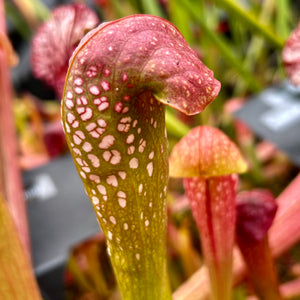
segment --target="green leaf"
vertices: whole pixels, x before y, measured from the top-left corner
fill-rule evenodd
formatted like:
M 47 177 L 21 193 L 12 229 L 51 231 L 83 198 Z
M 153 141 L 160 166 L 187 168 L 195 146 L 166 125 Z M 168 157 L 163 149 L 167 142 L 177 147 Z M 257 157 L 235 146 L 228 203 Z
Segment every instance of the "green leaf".
M 164 14 L 161 7 L 160 6 L 158 1 L 156 0 L 141 0 L 143 6 L 145 11 L 145 13 L 161 17 L 165 16 L 164 15 Z
M 222 36 L 210 28 L 202 17 L 198 13 L 198 12 L 194 10 L 189 0 L 182 0 L 182 9 L 187 9 L 192 17 L 200 24 L 202 29 L 205 34 L 207 39 L 208 39 L 217 47 L 226 63 L 236 70 L 236 71 L 243 79 L 247 84 L 252 91 L 257 92 L 262 89 L 261 83 L 254 77 L 252 73 L 243 66 L 243 62 L 240 57 L 238 57 L 227 40 Z
M 271 43 L 275 46 L 280 49 L 282 48 L 284 44 L 284 40 L 280 37 L 276 35 L 274 31 L 268 26 L 264 24 L 261 23 L 254 14 L 250 12 L 245 10 L 240 6 L 236 3 L 231 0 L 216 0 L 216 3 L 220 6 L 226 9 L 231 15 L 232 16 L 238 19 L 245 24 L 249 26 L 249 28 L 253 30 L 257 33 L 263 36 L 267 41 Z
M 166 109 L 166 113 L 165 115 L 166 121 L 166 125 L 168 132 L 169 133 L 174 136 L 178 138 L 181 138 L 189 132 L 190 128 L 184 123 L 177 118 L 170 110 Z
M 178 0 L 170 0 L 169 3 L 170 17 L 171 21 L 175 24 L 180 31 L 188 42 L 191 43 L 194 39 L 191 28 L 190 29 L 191 23 L 191 19 L 189 14 L 188 11 L 182 9 L 182 8 Z
M 276 8 L 277 6 L 276 15 L 276 31 L 279 36 L 284 39 L 288 38 L 291 28 L 290 29 L 291 15 L 292 15 L 291 10 L 291 5 L 290 0 L 276 0 Z

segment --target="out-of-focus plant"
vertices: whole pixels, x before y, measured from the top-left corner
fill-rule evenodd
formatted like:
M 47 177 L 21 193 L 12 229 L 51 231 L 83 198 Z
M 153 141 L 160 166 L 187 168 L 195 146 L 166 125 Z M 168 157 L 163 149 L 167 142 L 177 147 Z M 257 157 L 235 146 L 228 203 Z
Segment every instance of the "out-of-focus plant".
M 69 60 L 72 54 L 79 42 L 86 32 L 98 25 L 99 20 L 94 11 L 81 4 L 75 4 L 71 5 L 64 5 L 57 8 L 51 13 L 51 19 L 38 29 L 33 40 L 32 51 L 32 66 L 35 76 L 43 80 L 55 90 L 58 98 L 61 98 Z
M 66 143 L 60 119 L 60 107 L 59 103 L 52 101 L 41 101 L 28 94 L 14 101 L 14 116 L 16 120 L 16 127 L 18 136 L 19 144 L 20 167 L 23 169 L 30 169 L 44 164 L 67 151 Z
M 272 256 L 277 259 L 300 241 L 300 223 L 298 222 L 300 214 L 300 196 L 298 192 L 300 181 L 300 173 L 276 199 L 276 201 L 278 208 L 274 221 L 269 231 L 269 240 Z M 173 299 L 178 300 L 186 299 L 189 300 L 195 299 L 203 300 L 209 297 L 208 281 L 206 268 L 202 267 L 173 293 Z M 246 266 L 239 251 L 235 249 L 233 257 L 233 281 L 234 285 L 241 283 L 246 276 Z M 280 288 L 284 297 L 299 296 L 300 292 L 299 285 L 297 285 L 297 279 L 290 284 L 287 283 Z
M 10 66 L 14 65 L 17 61 L 17 57 L 13 50 L 13 49 L 7 36 L 3 0 L 0 3 L 0 92 L 1 96 L 0 107 L 0 198 L 5 199 L 15 222 L 23 244 L 27 252 L 28 257 L 30 257 L 30 245 L 24 197 L 20 171 L 18 161 L 18 153 L 12 106 L 13 104 L 13 91 L 10 74 Z
M 0 299 L 38 300 L 42 299 L 33 272 L 28 255 L 24 250 L 24 246 L 16 229 L 15 223 L 12 218 L 4 199 L 0 195 L 0 279 L 1 283 L 0 288 Z
M 1 96 L 0 105 L 0 282 L 0 299 L 32 299 L 37 300 L 41 298 L 33 272 L 31 265 L 31 255 L 26 213 L 23 190 L 22 189 L 21 176 L 18 162 L 16 134 L 14 124 L 12 105 L 13 105 L 12 91 L 12 87 L 10 78 L 9 67 L 17 61 L 16 57 L 6 33 L 5 18 L 3 1 L 0 1 L 0 92 Z
M 104 300 L 107 299 L 118 299 L 117 296 L 120 297 L 116 284 L 115 278 L 107 251 L 106 242 L 105 237 L 103 233 L 99 233 L 99 234 L 86 241 L 74 247 L 71 252 L 70 257 L 67 263 L 65 279 L 65 283 L 67 294 L 67 299 L 77 299 L 83 297 L 87 294 L 94 299 Z
M 260 299 L 282 299 L 279 290 L 277 276 L 269 245 L 268 235 L 267 233 L 273 221 L 277 209 L 277 205 L 273 196 L 268 190 L 253 190 L 251 191 L 244 191 L 237 196 L 237 242 L 247 266 L 249 276 L 256 292 Z
M 299 57 L 300 49 L 300 22 L 297 27 L 291 34 L 287 41 L 286 40 L 285 46 L 282 52 L 282 58 L 285 70 L 292 84 L 296 86 L 300 86 L 300 55 Z
M 205 262 L 209 270 L 212 295 L 213 299 L 231 299 L 232 283 L 232 253 L 234 244 L 236 211 L 235 202 L 238 176 L 234 173 L 242 173 L 246 171 L 246 164 L 236 146 L 220 131 L 214 128 L 205 126 L 201 126 L 193 129 L 174 147 L 170 157 L 170 177 L 183 177 L 185 189 L 191 205 L 192 212 L 201 234 L 201 240 Z

